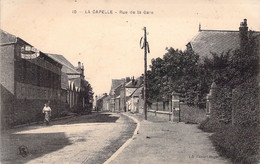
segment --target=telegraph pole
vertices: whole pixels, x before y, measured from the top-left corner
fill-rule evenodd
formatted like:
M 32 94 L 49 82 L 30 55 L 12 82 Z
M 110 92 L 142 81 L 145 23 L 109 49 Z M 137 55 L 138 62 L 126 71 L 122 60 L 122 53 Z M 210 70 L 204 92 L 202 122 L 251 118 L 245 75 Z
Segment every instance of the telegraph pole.
M 142 50 L 144 47 L 144 94 L 143 92 L 144 100 L 144 108 L 145 120 L 147 120 L 147 50 L 149 54 L 150 52 L 149 45 L 147 41 L 147 38 L 146 27 L 142 28 L 144 29 L 144 37 L 142 37 L 140 41 L 140 46 Z M 142 46 L 142 39 L 144 39 L 143 44 Z
M 124 112 L 128 111 L 126 109 L 126 78 L 124 81 Z
M 146 31 L 146 27 L 144 27 L 144 106 L 145 120 L 147 120 L 147 44 Z

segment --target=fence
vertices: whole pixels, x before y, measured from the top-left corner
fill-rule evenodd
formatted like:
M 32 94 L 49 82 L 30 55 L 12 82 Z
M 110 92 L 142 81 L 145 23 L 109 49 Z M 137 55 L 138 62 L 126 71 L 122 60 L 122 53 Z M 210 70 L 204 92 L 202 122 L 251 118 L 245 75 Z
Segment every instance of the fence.
M 174 106 L 174 104 L 172 105 L 164 102 L 157 102 L 153 103 L 147 113 L 151 115 L 149 116 L 153 116 L 157 117 L 162 118 L 165 120 L 167 120 L 175 122 L 179 122 L 181 121 L 187 123 L 197 124 L 202 122 L 202 121 L 206 119 L 206 112 L 205 108 L 201 108 L 193 106 L 190 106 L 185 103 L 181 103 L 177 104 L 179 106 Z M 177 107 L 179 107 L 179 110 L 176 110 Z M 165 103 L 165 105 L 162 104 Z

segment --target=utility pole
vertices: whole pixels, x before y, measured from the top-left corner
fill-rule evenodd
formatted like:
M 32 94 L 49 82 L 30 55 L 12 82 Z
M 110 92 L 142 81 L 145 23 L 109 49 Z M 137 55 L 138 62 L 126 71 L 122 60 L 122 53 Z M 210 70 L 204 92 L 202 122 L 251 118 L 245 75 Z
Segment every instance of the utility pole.
M 146 27 L 144 27 L 144 106 L 145 120 L 147 120 L 147 44 L 146 31 Z
M 126 112 L 126 78 L 124 81 L 124 112 Z
M 147 38 L 146 27 L 143 28 L 144 32 L 144 37 L 141 38 L 140 43 L 141 49 L 145 48 L 144 49 L 144 94 L 143 92 L 144 96 L 143 94 L 144 98 L 144 108 L 145 120 L 147 120 L 147 50 L 149 54 L 150 52 L 149 45 L 147 41 Z M 143 40 L 144 38 L 143 45 L 141 44 L 142 42 L 142 38 Z

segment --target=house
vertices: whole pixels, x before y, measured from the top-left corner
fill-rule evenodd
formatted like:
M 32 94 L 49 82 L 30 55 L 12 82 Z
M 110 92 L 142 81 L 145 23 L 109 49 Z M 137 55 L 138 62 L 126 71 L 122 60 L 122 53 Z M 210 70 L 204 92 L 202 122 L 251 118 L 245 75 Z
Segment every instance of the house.
M 124 111 L 124 112 L 128 111 L 137 112 L 141 111 L 142 113 L 143 105 L 142 91 L 143 85 L 143 76 L 141 76 L 136 79 L 133 77 L 131 80 L 129 77 L 121 79 L 112 79 L 112 83 L 109 96 L 106 100 L 106 101 L 110 100 L 109 111 L 116 112 Z
M 199 29 L 199 33 L 186 45 L 188 50 L 192 50 L 202 58 L 206 57 L 210 58 L 212 57 L 211 53 L 222 54 L 220 53 L 225 53 L 229 52 L 233 54 L 234 50 L 240 49 L 242 52 L 245 50 L 245 46 L 247 45 L 249 33 L 247 23 L 247 19 L 244 19 L 240 24 L 239 30 L 235 31 L 219 30 L 202 30 L 200 26 Z M 258 31 L 253 31 L 252 35 L 256 38 L 257 49 L 257 53 L 259 57 L 260 55 L 260 32 Z M 211 113 L 211 106 L 210 102 L 212 95 L 211 90 L 210 92 L 207 96 L 207 103 L 206 108 L 207 114 Z M 211 87 L 212 90 L 212 88 L 216 88 L 216 84 L 214 82 Z M 258 74 L 258 78 L 260 78 L 260 74 Z M 259 85 L 260 87 L 260 82 Z
M 22 39 L 6 32 L 0 29 L 1 43 L 0 42 L 1 59 L 1 99 L 1 125 L 5 126 L 10 126 L 35 121 L 41 119 L 41 115 L 42 109 L 45 103 L 49 103 L 53 110 L 53 117 L 58 116 L 62 111 L 66 105 L 61 99 L 61 71 L 62 65 L 48 56 L 48 55 L 38 50 L 33 46 Z
M 108 95 L 104 98 L 103 99 L 103 109 L 102 107 L 103 111 L 109 111 L 110 109 L 109 110 L 110 100 L 110 96 Z
M 120 91 L 122 88 L 125 82 L 125 79 L 123 78 L 121 79 L 112 79 L 112 82 L 109 94 L 110 98 L 110 100 L 109 111 L 116 112 L 116 111 L 120 111 L 120 101 L 117 99 L 120 99 Z
M 240 24 L 239 30 L 235 31 L 225 30 L 202 30 L 200 25 L 199 28 L 199 32 L 186 46 L 188 50 L 191 50 L 198 54 L 201 58 L 210 57 L 212 56 L 211 53 L 221 54 L 222 53 L 226 53 L 230 51 L 232 53 L 234 50 L 239 49 L 243 44 L 244 46 L 247 40 L 248 34 L 247 19 L 243 19 L 245 20 Z M 254 35 L 257 36 L 258 40 L 259 40 L 260 32 L 254 32 Z M 259 48 L 258 51 L 259 53 Z
M 61 89 L 63 94 L 61 95 L 65 95 L 62 100 L 68 103 L 70 108 L 73 110 L 82 110 L 88 106 L 89 111 L 92 107 L 91 102 L 92 98 L 88 93 L 88 83 L 85 79 L 84 72 L 84 68 L 83 63 L 79 62 L 77 67 L 74 67 L 63 55 L 47 53 L 49 54 L 46 54 L 54 60 L 62 64 L 61 75 Z
M 134 91 L 128 98 L 127 105 L 128 106 L 128 110 L 134 113 L 141 113 L 145 112 L 143 110 L 144 101 L 142 96 L 143 92 L 143 85 L 141 86 Z
M 127 110 L 133 112 L 139 112 L 139 108 L 143 107 L 139 104 L 139 96 L 142 92 L 143 84 L 143 76 L 141 76 L 136 79 L 134 79 L 134 77 L 127 83 L 125 87 L 126 91 L 126 97 L 127 101 L 126 102 L 127 106 Z
M 105 107 L 107 106 L 103 104 L 106 104 L 104 103 L 104 99 L 108 97 L 107 93 L 102 94 L 101 96 L 97 96 L 96 105 L 96 110 L 99 111 L 105 111 L 105 108 L 102 107 L 106 106 Z

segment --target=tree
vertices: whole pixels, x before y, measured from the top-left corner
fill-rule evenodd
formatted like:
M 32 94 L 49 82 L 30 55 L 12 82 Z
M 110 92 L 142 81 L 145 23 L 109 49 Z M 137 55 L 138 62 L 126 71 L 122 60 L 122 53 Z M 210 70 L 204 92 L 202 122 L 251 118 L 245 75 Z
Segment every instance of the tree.
M 167 49 L 167 53 L 163 57 L 163 59 L 160 58 L 152 59 L 152 65 L 150 66 L 151 70 L 148 77 L 149 81 L 149 98 L 154 101 L 158 99 L 161 100 L 169 96 L 173 92 L 183 93 L 181 94 L 186 97 L 190 96 L 189 93 L 190 90 L 197 90 L 199 81 L 198 74 L 198 64 L 199 56 L 190 51 L 185 51 L 183 52 L 177 49 L 176 50 L 172 48 Z

